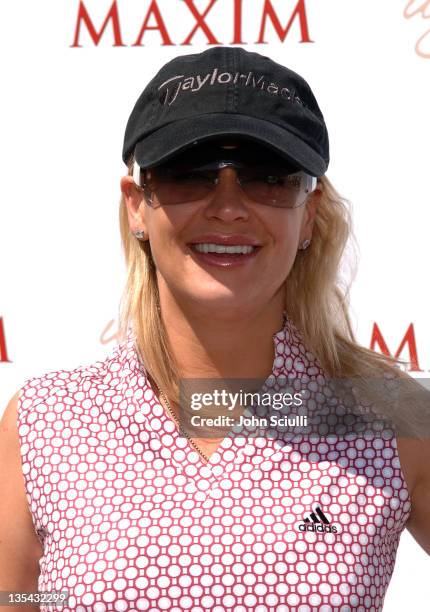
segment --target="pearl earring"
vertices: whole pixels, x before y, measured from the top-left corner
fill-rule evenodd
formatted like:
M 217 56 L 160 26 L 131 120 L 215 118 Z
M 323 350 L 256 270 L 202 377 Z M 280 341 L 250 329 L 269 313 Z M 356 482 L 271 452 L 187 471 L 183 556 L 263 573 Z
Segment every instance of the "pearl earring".
M 309 239 L 305 239 L 302 243 L 300 247 L 301 250 L 303 250 L 307 249 L 310 244 L 310 240 Z

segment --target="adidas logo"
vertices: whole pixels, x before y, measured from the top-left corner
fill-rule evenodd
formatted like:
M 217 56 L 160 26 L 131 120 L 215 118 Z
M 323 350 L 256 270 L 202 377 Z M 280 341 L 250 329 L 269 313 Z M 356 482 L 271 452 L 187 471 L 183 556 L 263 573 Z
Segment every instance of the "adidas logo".
M 303 532 L 307 531 L 318 532 L 324 532 L 337 533 L 338 531 L 336 526 L 331 526 L 329 521 L 319 506 L 317 506 L 314 512 L 309 513 L 310 518 L 304 518 L 304 520 L 299 526 L 299 530 Z

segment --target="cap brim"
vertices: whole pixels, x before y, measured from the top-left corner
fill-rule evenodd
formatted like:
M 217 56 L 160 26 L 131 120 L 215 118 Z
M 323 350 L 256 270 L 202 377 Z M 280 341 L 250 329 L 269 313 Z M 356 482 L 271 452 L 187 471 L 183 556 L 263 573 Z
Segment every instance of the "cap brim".
M 293 133 L 271 122 L 265 120 L 238 114 L 213 113 L 175 121 L 164 126 L 146 136 L 135 145 L 135 159 L 142 168 L 153 166 L 164 161 L 185 149 L 193 145 L 196 140 L 200 142 L 215 136 L 226 135 L 234 135 L 248 137 L 272 148 L 305 171 L 314 176 L 319 177 L 325 174 L 328 165 L 322 157 L 304 141 L 299 138 Z

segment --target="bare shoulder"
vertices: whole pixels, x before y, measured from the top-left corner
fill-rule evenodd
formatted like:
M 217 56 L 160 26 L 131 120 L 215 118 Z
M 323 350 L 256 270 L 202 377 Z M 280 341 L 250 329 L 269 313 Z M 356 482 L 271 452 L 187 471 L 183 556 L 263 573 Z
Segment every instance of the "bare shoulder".
M 420 439 L 409 437 L 397 437 L 397 446 L 401 467 L 411 499 L 412 506 L 410 515 L 406 524 L 407 529 L 425 551 L 430 555 L 430 523 L 429 518 L 430 498 L 430 471 L 428 467 L 430 464 L 430 438 Z
M 397 448 L 402 471 L 406 482 L 409 493 L 411 497 L 420 474 L 422 457 L 422 453 L 426 451 L 426 443 L 415 438 L 396 436 Z
M 18 431 L 18 414 L 20 390 L 11 399 L 6 408 L 0 421 L 0 484 L 2 491 L 0 498 L 0 590 L 37 590 L 37 581 L 39 570 L 38 562 L 43 553 L 42 547 L 35 531 L 26 495 L 24 476 L 22 470 L 19 436 Z

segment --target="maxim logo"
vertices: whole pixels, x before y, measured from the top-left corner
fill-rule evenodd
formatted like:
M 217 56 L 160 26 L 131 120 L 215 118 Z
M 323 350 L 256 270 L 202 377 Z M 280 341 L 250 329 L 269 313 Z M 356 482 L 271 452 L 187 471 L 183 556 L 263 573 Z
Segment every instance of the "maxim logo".
M 309 513 L 310 518 L 305 518 L 303 522 L 299 526 L 299 530 L 303 532 L 307 531 L 318 532 L 338 533 L 336 526 L 332 526 L 327 518 L 319 506 L 318 505 L 314 512 Z
M 212 86 L 216 83 L 226 85 L 231 83 L 262 90 L 270 94 L 282 97 L 293 102 L 298 103 L 304 106 L 303 102 L 295 92 L 287 88 L 266 80 L 264 75 L 257 76 L 251 71 L 245 74 L 226 72 L 220 72 L 216 66 L 212 71 L 203 76 L 199 74 L 190 76 L 184 78 L 184 75 L 176 75 L 161 84 L 157 90 L 164 90 L 160 96 L 160 104 L 171 106 L 177 98 L 180 91 L 199 92 L 203 87 Z
M 144 47 L 147 43 L 155 40 L 164 46 L 171 45 L 190 45 L 197 34 L 206 38 L 208 44 L 248 45 L 247 39 L 251 38 L 250 43 L 267 44 L 267 31 L 270 39 L 284 42 L 290 32 L 300 28 L 300 43 L 314 43 L 310 36 L 305 0 L 277 2 L 278 7 L 273 7 L 274 0 L 265 0 L 261 3 L 244 0 L 209 0 L 203 10 L 196 7 L 197 0 L 152 0 L 131 3 L 131 8 L 122 4 L 125 17 L 121 16 L 117 0 L 113 1 L 109 10 L 104 14 L 98 10 L 100 3 L 95 0 L 81 0 L 79 4 L 72 47 L 82 47 L 81 38 L 98 46 L 103 38 L 107 44 L 113 43 L 113 47 Z M 222 25 L 218 32 L 214 32 L 210 14 L 218 12 L 218 17 L 214 22 Z M 139 30 L 125 32 L 126 23 L 138 26 Z M 253 31 L 243 34 L 244 23 L 253 25 Z M 180 38 L 177 42 L 170 36 L 174 30 Z M 138 10 L 138 14 L 128 15 L 132 7 Z M 92 12 L 98 16 L 95 20 L 91 15 Z M 197 41 L 197 44 L 204 45 L 204 41 Z M 182 24 L 187 28 L 185 33 L 182 29 Z M 128 45 L 125 36 L 130 37 Z M 261 11 L 256 7 L 261 4 Z

